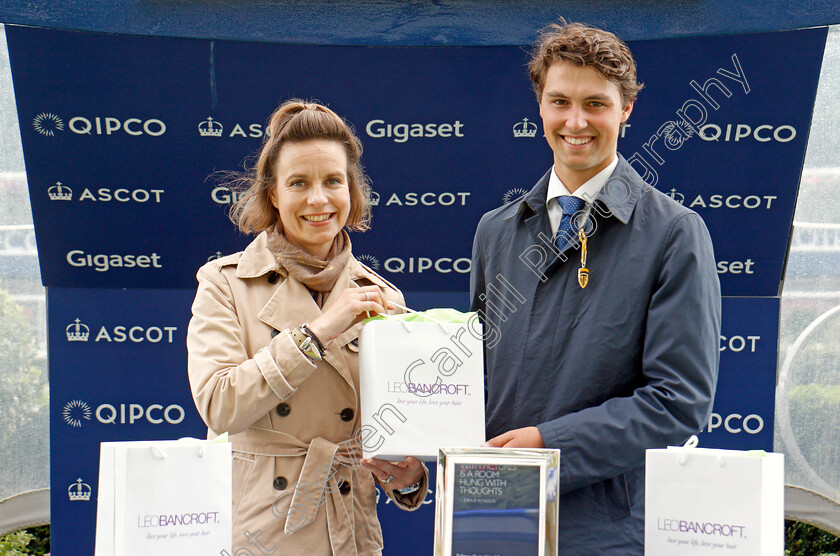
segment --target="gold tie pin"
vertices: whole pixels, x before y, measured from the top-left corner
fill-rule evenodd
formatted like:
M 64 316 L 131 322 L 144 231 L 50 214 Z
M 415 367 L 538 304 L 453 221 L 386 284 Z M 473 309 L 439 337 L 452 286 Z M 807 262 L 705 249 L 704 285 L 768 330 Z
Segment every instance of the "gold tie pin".
M 589 279 L 589 270 L 586 266 L 587 254 L 587 238 L 583 230 L 584 229 L 579 229 L 579 238 L 581 257 L 581 267 L 578 271 L 578 283 L 583 290 L 588 285 Z

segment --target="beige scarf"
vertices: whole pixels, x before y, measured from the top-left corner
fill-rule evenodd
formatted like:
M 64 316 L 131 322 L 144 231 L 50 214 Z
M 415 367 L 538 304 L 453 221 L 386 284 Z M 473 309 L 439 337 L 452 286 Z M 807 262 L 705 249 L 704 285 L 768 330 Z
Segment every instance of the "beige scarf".
M 351 243 L 347 232 L 343 229 L 334 239 L 326 260 L 322 260 L 289 242 L 285 235 L 275 230 L 268 230 L 268 239 L 267 246 L 275 258 L 280 267 L 285 268 L 291 276 L 303 284 L 311 291 L 322 293 L 330 292 L 334 286 L 339 276 L 351 258 Z

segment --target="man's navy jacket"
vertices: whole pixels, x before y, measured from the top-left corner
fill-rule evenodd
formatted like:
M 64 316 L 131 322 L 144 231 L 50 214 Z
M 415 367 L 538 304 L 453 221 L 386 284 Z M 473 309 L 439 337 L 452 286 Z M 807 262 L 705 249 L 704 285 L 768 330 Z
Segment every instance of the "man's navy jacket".
M 645 449 L 680 444 L 703 428 L 710 413 L 718 375 L 721 296 L 711 240 L 701 217 L 645 183 L 620 154 L 618 166 L 594 201 L 585 229 L 587 235 L 589 282 L 585 289 L 579 285 L 580 251 L 575 244 L 559 255 L 552 241 L 546 205 L 548 173 L 524 196 L 482 216 L 474 240 L 471 281 L 472 310 L 480 311 L 485 327 L 486 401 L 487 439 L 520 427 L 537 426 L 547 448 L 560 448 L 560 554 L 643 554 Z

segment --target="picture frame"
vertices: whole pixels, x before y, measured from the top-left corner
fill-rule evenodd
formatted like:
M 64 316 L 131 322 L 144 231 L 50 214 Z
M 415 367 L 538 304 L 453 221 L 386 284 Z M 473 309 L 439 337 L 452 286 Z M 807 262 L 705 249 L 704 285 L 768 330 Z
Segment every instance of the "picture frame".
M 439 452 L 437 474 L 434 555 L 439 556 L 469 555 L 474 556 L 556 556 L 558 552 L 558 523 L 560 451 L 556 449 L 482 448 L 441 448 Z

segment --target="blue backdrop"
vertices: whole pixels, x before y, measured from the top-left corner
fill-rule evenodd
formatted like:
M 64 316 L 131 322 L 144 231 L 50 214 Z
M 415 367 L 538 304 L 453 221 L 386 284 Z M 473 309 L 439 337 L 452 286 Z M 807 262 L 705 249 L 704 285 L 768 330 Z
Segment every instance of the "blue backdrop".
M 6 26 L 43 280 L 48 289 L 52 464 L 52 541 L 55 554 L 92 554 L 95 506 L 67 488 L 95 490 L 99 441 L 204 435 L 205 429 L 192 404 L 186 379 L 184 339 L 197 268 L 210 258 L 241 249 L 249 239 L 235 233 L 225 214 L 234 196 L 214 175 L 219 171 L 241 168 L 245 158 L 259 148 L 266 118 L 279 102 L 293 96 L 319 99 L 353 122 L 365 146 L 364 160 L 378 198 L 371 232 L 352 235 L 356 255 L 403 289 L 413 307 L 466 306 L 471 240 L 480 215 L 527 191 L 551 164 L 551 154 L 540 133 L 537 106 L 525 71 L 526 51 L 516 46 L 437 48 L 303 46 L 111 35 Z M 652 184 L 702 215 L 713 237 L 724 298 L 720 385 L 713 415 L 701 442 L 707 446 L 771 449 L 780 284 L 825 38 L 825 27 L 792 32 L 631 42 L 644 87 L 618 148 Z M 431 548 L 432 504 L 411 515 L 393 512 L 383 501 L 380 507 L 387 546 L 399 546 L 401 554 L 428 554 Z

